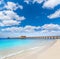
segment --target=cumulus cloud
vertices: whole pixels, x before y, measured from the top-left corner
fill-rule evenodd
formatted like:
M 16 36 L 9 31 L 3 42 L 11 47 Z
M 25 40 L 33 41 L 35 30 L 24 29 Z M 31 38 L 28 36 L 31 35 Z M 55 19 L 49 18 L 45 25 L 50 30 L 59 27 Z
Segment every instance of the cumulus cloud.
M 12 27 L 10 28 L 6 28 L 1 30 L 4 31 L 13 32 L 17 32 L 18 30 L 18 32 L 22 30 L 22 27 Z
M 4 7 L 9 10 L 14 10 L 19 9 L 17 8 L 23 9 L 23 6 L 18 4 L 18 3 L 11 2 L 7 2 L 7 3 Z
M 7 26 L 18 25 L 22 22 L 20 21 L 27 19 L 23 16 L 18 15 L 16 12 L 13 11 L 15 10 L 19 9 L 17 8 L 23 9 L 23 6 L 18 4 L 19 3 L 16 3 L 8 1 L 8 2 L 3 4 L 5 5 L 1 8 L 4 9 L 0 11 L 0 26 Z M 2 4 L 2 1 L 1 2 Z M 4 1 L 3 0 L 3 2 L 4 2 Z
M 16 13 L 14 11 L 6 10 L 8 11 L 3 11 L 5 14 L 6 15 L 10 17 L 11 19 L 20 20 L 24 20 L 26 18 L 24 16 L 20 16 Z
M 56 11 L 52 14 L 48 16 L 47 17 L 51 19 L 55 18 L 59 18 L 60 16 L 60 9 Z
M 40 26 L 35 27 L 37 26 L 32 26 L 28 25 L 24 27 L 24 32 L 35 32 L 35 30 L 37 30 L 41 28 Z
M 60 25 L 56 24 L 46 24 L 41 27 L 45 30 L 60 30 Z
M 60 5 L 60 0 L 46 0 L 43 5 L 43 8 L 53 8 L 57 6 L 58 5 Z
M 10 26 L 15 25 L 19 25 L 19 23 L 22 23 L 20 22 L 26 18 L 24 16 L 20 16 L 16 13 L 14 11 L 8 10 L 3 10 L 5 11 L 0 11 L 0 19 L 1 23 L 0 26 L 3 26 L 1 25 L 6 26 Z
M 3 21 L 2 22 L 3 26 L 9 26 L 14 25 L 18 25 L 20 22 L 13 20 L 6 20 L 8 21 L 5 20 Z
M 3 29 L 2 30 L 2 31 L 6 31 L 15 32 L 25 32 L 30 33 L 35 31 L 35 29 L 40 29 L 40 26 L 35 27 L 37 26 L 32 26 L 28 25 L 24 27 L 11 27 Z
M 10 32 L 17 33 L 15 32 L 20 33 L 19 36 L 21 33 L 25 33 L 22 35 L 26 34 L 28 37 L 29 34 L 34 35 L 39 35 L 37 36 L 42 35 L 60 35 L 60 25 L 56 24 L 46 24 L 42 26 L 32 26 L 28 25 L 24 27 L 10 27 L 2 29 L 1 31 L 4 31 L 2 32 L 6 31 L 12 33 Z
M 22 10 L 23 9 L 23 5 L 21 5 L 17 3 L 9 1 L 5 2 L 6 1 L 2 0 L 0 2 L 0 10 L 6 9 L 9 10 L 17 10 L 18 8 Z

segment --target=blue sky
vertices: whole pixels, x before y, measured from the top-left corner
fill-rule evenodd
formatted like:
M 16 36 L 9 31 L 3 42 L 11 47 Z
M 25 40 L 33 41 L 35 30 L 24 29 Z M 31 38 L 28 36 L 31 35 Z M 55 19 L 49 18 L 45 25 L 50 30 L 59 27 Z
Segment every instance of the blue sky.
M 60 35 L 60 0 L 17 0 L 19 1 L 15 0 L 1 0 L 0 3 L 0 37 L 12 37 L 24 35 L 29 36 L 39 36 L 44 35 L 42 36 L 47 35 Z

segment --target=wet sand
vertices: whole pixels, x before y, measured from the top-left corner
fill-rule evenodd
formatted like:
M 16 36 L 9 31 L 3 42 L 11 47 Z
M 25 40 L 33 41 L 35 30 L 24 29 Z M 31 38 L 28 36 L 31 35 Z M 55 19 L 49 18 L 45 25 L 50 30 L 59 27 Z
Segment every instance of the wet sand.
M 42 47 L 43 49 L 42 50 L 38 47 L 30 49 L 31 50 L 22 51 L 22 52 L 15 55 L 12 55 L 5 58 L 3 59 L 60 59 L 60 39 L 56 39 L 55 41 L 50 44 L 49 43 L 46 47 Z

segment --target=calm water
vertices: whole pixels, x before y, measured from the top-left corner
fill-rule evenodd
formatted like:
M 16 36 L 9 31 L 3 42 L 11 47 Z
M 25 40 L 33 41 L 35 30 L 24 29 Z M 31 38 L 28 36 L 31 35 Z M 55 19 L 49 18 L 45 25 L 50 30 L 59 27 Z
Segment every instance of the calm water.
M 0 49 L 13 48 L 11 47 L 22 46 L 34 45 L 38 45 L 36 46 L 41 45 L 47 45 L 45 44 L 49 43 L 53 41 L 53 39 L 45 39 L 47 40 L 43 39 L 0 39 Z
M 0 56 L 3 55 L 9 54 L 10 53 L 14 51 L 14 52 L 18 50 L 23 50 L 24 49 L 31 48 L 39 46 L 39 47 L 42 46 L 50 44 L 50 43 L 55 40 L 51 39 L 0 39 Z M 10 51 L 10 52 L 9 53 L 9 51 Z
M 17 39 L 0 39 L 0 49 L 13 48 L 11 47 L 20 46 L 25 46 L 29 44 L 30 44 L 31 40 L 27 40 Z

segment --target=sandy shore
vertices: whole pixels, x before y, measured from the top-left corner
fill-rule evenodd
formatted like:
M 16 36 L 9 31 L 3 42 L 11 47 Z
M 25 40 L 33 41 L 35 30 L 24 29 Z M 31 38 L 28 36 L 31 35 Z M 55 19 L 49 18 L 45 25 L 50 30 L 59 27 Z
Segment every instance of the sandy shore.
M 33 49 L 31 50 L 25 51 L 19 54 L 16 54 L 16 55 L 4 58 L 5 59 L 60 59 L 60 39 L 56 39 L 56 40 L 49 45 L 49 44 L 41 50 L 40 49 L 40 48 Z

